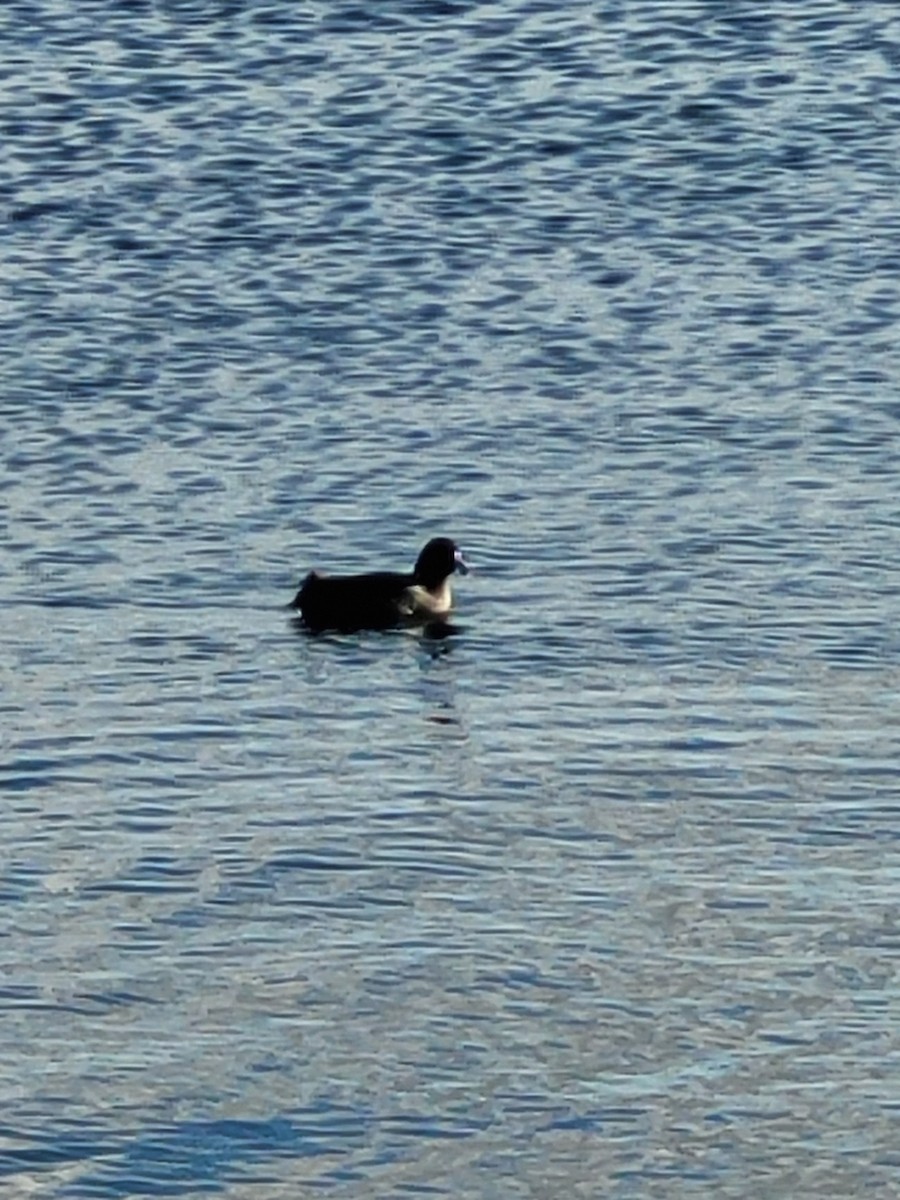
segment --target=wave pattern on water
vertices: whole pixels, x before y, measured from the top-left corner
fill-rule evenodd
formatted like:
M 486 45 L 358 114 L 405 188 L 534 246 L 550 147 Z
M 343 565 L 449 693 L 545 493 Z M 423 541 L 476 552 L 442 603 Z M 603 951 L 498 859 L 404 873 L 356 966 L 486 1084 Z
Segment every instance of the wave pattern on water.
M 0 11 L 4 261 L 0 558 L 6 617 L 0 637 L 0 772 L 6 827 L 0 867 L 1 1179 L 10 1193 L 71 1199 L 204 1193 L 499 1196 L 894 1195 L 898 805 L 898 273 L 899 44 L 893 4 L 586 3 L 119 4 L 13 0 Z M 432 531 L 458 536 L 477 567 L 459 586 L 459 632 L 439 644 L 410 636 L 298 637 L 281 606 L 306 568 L 407 567 Z

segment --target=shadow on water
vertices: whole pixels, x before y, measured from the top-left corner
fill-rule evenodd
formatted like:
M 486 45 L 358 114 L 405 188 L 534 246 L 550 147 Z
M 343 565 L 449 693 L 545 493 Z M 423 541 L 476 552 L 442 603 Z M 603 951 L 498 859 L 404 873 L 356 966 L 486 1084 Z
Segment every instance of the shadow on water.
M 347 645 L 348 639 L 369 640 L 380 638 L 394 638 L 398 636 L 416 636 L 425 650 L 434 656 L 448 653 L 452 647 L 452 640 L 465 632 L 465 627 L 455 622 L 440 620 L 429 622 L 423 625 L 393 627 L 388 629 L 368 629 L 356 627 L 333 629 L 321 629 L 309 628 L 300 615 L 292 615 L 289 622 L 294 633 L 301 638 L 307 638 L 320 644 Z

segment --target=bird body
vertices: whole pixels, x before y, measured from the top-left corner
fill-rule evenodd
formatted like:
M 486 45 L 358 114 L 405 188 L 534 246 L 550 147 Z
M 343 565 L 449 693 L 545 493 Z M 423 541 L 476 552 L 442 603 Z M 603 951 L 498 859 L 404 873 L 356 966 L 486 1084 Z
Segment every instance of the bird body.
M 466 574 L 468 567 L 454 542 L 448 538 L 434 538 L 423 548 L 411 573 L 381 571 L 345 576 L 328 576 L 312 570 L 304 579 L 291 605 L 299 610 L 305 625 L 312 630 L 334 629 L 344 631 L 363 629 L 384 629 L 407 623 L 424 623 L 446 619 L 452 607 L 450 576 L 457 570 Z

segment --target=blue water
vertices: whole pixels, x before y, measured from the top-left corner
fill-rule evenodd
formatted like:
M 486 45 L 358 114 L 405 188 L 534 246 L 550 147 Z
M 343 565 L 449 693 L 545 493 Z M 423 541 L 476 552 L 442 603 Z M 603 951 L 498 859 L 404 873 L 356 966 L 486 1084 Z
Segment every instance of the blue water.
M 21 0 L 0 10 L 0 209 L 2 224 L 0 763 L 0 1195 L 48 1200 L 111 1200 L 133 1196 L 542 1197 L 896 1197 L 898 1185 L 900 726 L 900 207 L 900 33 L 894 4 L 604 3 L 84 3 Z M 305 570 L 405 569 L 433 533 L 456 537 L 477 570 L 457 584 L 457 635 L 436 643 L 408 633 L 306 638 L 283 609 Z

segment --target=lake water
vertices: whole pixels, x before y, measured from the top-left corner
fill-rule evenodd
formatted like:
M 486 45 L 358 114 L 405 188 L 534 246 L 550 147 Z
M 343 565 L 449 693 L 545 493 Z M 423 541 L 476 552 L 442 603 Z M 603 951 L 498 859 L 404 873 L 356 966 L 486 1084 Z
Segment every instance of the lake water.
M 23 0 L 3 6 L 0 105 L 2 520 L 0 963 L 0 1194 L 18 1200 L 110 1200 L 131 1196 L 532 1198 L 895 1197 L 900 1189 L 900 390 L 900 24 L 894 3 L 425 2 L 264 4 Z M 434 533 L 456 537 L 477 570 L 456 585 L 458 634 L 438 643 L 408 633 L 305 637 L 283 608 L 306 569 L 406 568 Z

